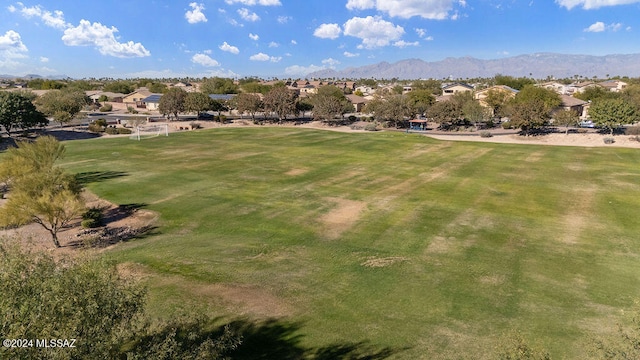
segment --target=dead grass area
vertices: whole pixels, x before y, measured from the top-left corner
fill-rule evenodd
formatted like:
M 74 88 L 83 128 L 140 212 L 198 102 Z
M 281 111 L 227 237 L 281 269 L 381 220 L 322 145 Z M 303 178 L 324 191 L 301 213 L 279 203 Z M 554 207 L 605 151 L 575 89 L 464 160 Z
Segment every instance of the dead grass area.
M 294 168 L 296 169 L 292 169 L 286 172 L 285 175 L 292 176 L 297 176 L 302 175 L 308 172 L 308 169 L 302 168 Z
M 387 257 L 381 258 L 373 256 L 372 257 L 368 257 L 365 261 L 361 263 L 361 266 L 373 268 L 378 268 L 387 267 L 397 263 L 407 261 L 408 259 L 404 257 Z
M 366 206 L 365 202 L 332 197 L 325 200 L 335 203 L 336 205 L 332 210 L 320 218 L 320 221 L 323 226 L 323 230 L 324 234 L 328 239 L 333 240 L 338 239 L 343 233 L 351 228 L 359 219 Z

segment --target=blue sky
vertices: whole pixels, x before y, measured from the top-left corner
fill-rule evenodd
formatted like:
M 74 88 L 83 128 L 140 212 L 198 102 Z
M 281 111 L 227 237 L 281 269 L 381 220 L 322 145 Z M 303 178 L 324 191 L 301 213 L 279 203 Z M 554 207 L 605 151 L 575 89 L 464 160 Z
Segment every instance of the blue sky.
M 64 74 L 75 78 L 94 77 L 128 78 L 133 77 L 190 77 L 214 76 L 241 77 L 248 76 L 296 78 L 323 68 L 339 69 L 412 58 L 435 61 L 450 57 L 470 56 L 483 59 L 492 59 L 539 52 L 598 55 L 640 53 L 640 0 L 349 0 L 233 0 L 167 1 L 151 0 L 51 1 L 2 1 L 0 11 L 0 73 L 13 75 L 38 74 L 45 76 Z

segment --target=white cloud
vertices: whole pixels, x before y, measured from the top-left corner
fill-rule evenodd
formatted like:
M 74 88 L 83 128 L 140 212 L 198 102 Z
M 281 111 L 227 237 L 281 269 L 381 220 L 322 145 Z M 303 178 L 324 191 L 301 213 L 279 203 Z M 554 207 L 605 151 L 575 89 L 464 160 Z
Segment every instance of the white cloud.
M 295 65 L 287 67 L 284 71 L 286 75 L 303 77 L 310 73 L 321 70 L 325 69 L 325 67 L 317 66 L 312 64 L 312 65 L 306 67 L 298 65 Z
M 0 36 L 0 58 L 10 59 L 21 58 L 25 58 L 28 51 L 28 49 L 22 41 L 20 34 L 12 30 L 8 30 L 4 35 Z
M 612 23 L 608 25 L 605 25 L 604 22 L 599 21 L 591 25 L 583 30 L 585 32 L 600 32 L 609 31 L 616 32 L 623 28 L 623 24 L 621 23 Z
M 291 40 L 291 44 L 293 45 L 297 45 L 297 41 L 295 40 Z
M 45 57 L 40 57 L 40 62 L 45 63 L 49 62 L 49 58 Z
M 206 17 L 202 11 L 205 9 L 204 4 L 200 3 L 200 4 L 193 2 L 188 5 L 193 9 L 188 11 L 185 14 L 185 18 L 187 19 L 188 23 L 193 24 L 201 22 L 207 22 L 207 18 Z
M 427 41 L 432 41 L 434 40 L 433 36 L 428 36 L 423 39 Z
M 20 2 L 16 3 L 21 7 L 20 12 L 25 18 L 29 18 L 36 17 L 41 19 L 45 25 L 61 30 L 65 29 L 71 26 L 70 24 L 66 23 L 64 19 L 64 15 L 62 11 L 57 10 L 53 12 L 45 10 L 39 5 L 31 7 L 26 7 Z M 9 8 L 10 13 L 18 10 L 13 6 Z
M 235 3 L 239 3 L 248 6 L 260 5 L 265 6 L 277 6 L 281 5 L 280 1 L 278 0 L 224 0 L 227 4 L 231 5 Z
M 280 6 L 281 2 L 278 0 L 227 0 L 225 1 L 227 4 L 240 3 L 249 6 L 259 5 L 264 6 Z
M 350 10 L 362 10 L 374 8 L 376 4 L 374 0 L 348 0 L 347 5 L 346 3 L 346 8 Z
M 131 41 L 124 43 L 117 42 L 115 35 L 119 30 L 114 27 L 109 28 L 99 23 L 91 23 L 86 20 L 81 20 L 79 26 L 69 28 L 65 30 L 62 39 L 65 45 L 72 46 L 95 46 L 101 54 L 106 55 L 123 58 L 132 57 L 143 57 L 150 56 L 150 52 L 140 43 L 135 43 Z
M 314 32 L 314 36 L 321 38 L 335 39 L 339 37 L 342 31 L 339 25 L 337 24 L 322 24 L 317 28 L 316 28 Z
M 563 7 L 567 8 L 569 10 L 577 6 L 581 6 L 584 10 L 597 9 L 601 7 L 624 5 L 638 3 L 640 3 L 640 0 L 556 0 L 556 3 Z
M 232 26 L 243 27 L 244 25 L 239 23 L 234 19 L 228 19 L 228 21 Z
M 346 57 L 358 57 L 359 55 L 359 53 L 353 53 L 346 51 L 342 54 Z
M 246 21 L 254 22 L 260 20 L 260 17 L 255 13 L 250 12 L 247 8 L 242 8 L 237 10 L 237 12 L 241 17 L 243 19 Z
M 404 33 L 404 29 L 400 26 L 397 26 L 378 17 L 369 16 L 365 18 L 355 17 L 347 21 L 344 25 L 344 35 L 356 37 L 361 39 L 363 44 L 359 45 L 359 48 L 373 49 L 372 48 L 387 46 L 393 41 L 399 40 Z
M 322 63 L 328 66 L 328 67 L 333 68 L 337 65 L 340 64 L 340 61 L 337 60 L 332 58 L 330 58 L 322 60 Z
M 610 24 L 609 27 L 611 31 L 615 32 L 619 31 L 622 27 L 623 25 L 620 23 L 612 23 L 614 24 Z
M 421 28 L 416 28 L 414 29 L 417 35 L 421 38 L 423 38 L 426 34 L 426 30 Z
M 249 59 L 253 61 L 260 61 L 264 62 L 269 61 L 274 62 L 278 62 L 283 58 L 279 57 L 276 57 L 270 56 L 264 53 L 259 53 L 257 54 L 251 55 Z
M 233 54 L 237 54 L 239 53 L 239 49 L 235 46 L 230 45 L 226 42 L 223 42 L 223 44 L 219 46 L 219 49 Z
M 282 24 L 284 24 L 288 22 L 288 21 L 292 19 L 292 17 L 288 16 L 279 16 L 277 19 L 278 22 Z
M 191 61 L 197 64 L 207 67 L 216 67 L 220 66 L 220 64 L 209 56 L 205 54 L 196 54 L 192 57 Z
M 462 7 L 466 6 L 466 1 L 446 0 L 348 0 L 346 7 L 350 10 L 356 10 L 375 9 L 379 11 L 388 13 L 390 17 L 410 18 L 415 16 L 419 16 L 426 19 L 447 19 L 455 3 Z
M 273 41 L 269 43 L 268 47 L 271 48 L 275 48 L 279 47 L 279 44 L 277 42 L 273 42 Z
M 259 35 L 250 33 L 249 35 L 249 39 L 250 38 L 255 41 L 259 40 Z
M 407 42 L 403 40 L 401 40 L 393 43 L 393 46 L 403 48 L 409 46 L 418 46 L 419 44 L 419 42 L 418 41 L 412 42 Z

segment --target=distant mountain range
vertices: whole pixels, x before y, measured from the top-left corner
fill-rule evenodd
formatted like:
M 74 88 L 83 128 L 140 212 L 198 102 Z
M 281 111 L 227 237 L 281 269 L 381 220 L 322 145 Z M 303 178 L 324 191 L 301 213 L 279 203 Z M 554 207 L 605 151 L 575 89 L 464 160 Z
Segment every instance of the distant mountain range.
M 18 76 L 6 74 L 0 74 L 0 79 L 10 80 L 19 79 L 28 80 L 41 79 L 58 80 L 62 79 L 66 79 L 69 77 L 65 75 L 43 76 L 35 74 L 29 74 L 22 76 Z
M 384 62 L 358 67 L 351 67 L 341 70 L 325 69 L 308 74 L 306 78 L 348 78 L 355 79 L 364 78 L 387 79 L 442 79 L 446 78 L 459 79 L 482 77 L 492 77 L 497 74 L 508 75 L 516 77 L 533 77 L 537 79 L 543 79 L 548 77 L 563 78 L 570 78 L 576 75 L 588 78 L 595 76 L 599 78 L 622 76 L 636 77 L 640 76 L 640 54 L 621 54 L 601 56 L 558 54 L 554 53 L 536 53 L 499 59 L 487 60 L 476 59 L 472 57 L 450 58 L 434 62 L 428 62 L 418 59 L 409 59 L 392 63 Z

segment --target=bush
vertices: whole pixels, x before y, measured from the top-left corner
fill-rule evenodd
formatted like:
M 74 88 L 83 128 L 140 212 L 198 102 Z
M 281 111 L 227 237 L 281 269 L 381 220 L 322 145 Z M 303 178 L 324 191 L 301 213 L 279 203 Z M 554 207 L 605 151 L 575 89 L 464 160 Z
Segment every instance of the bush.
M 94 123 L 88 125 L 88 131 L 95 133 L 105 132 L 104 131 L 104 127 Z
M 493 136 L 491 132 L 487 131 L 480 131 L 479 133 L 480 137 L 485 138 L 489 138 Z
M 190 125 L 192 130 L 201 129 L 202 127 L 203 126 L 199 123 L 195 122 L 191 122 Z
M 129 113 L 133 114 L 137 114 L 139 112 L 136 109 L 131 106 L 128 106 L 127 109 Z
M 114 135 L 118 134 L 118 129 L 114 127 L 109 127 L 105 128 L 104 132 L 110 135 Z
M 640 125 L 634 125 L 636 126 L 627 127 L 625 130 L 625 134 L 628 135 L 640 135 Z
M 364 128 L 365 131 L 377 131 L 377 125 L 374 123 L 368 123 Z
M 503 129 L 511 129 L 513 128 L 511 122 L 509 121 L 502 123 L 502 125 L 501 125 Z
M 607 137 L 603 138 L 604 143 L 607 144 L 613 144 L 615 141 L 615 139 L 611 137 Z
M 99 111 L 104 112 L 108 112 L 112 111 L 113 108 L 111 104 L 106 104 L 99 108 Z
M 102 118 L 96 120 L 92 123 L 94 124 L 102 127 L 106 127 L 108 125 L 106 120 Z
M 82 215 L 82 219 L 83 219 L 81 223 L 82 227 L 87 228 L 92 228 L 99 227 L 103 225 L 103 216 L 101 208 L 91 207 Z
M 118 135 L 119 134 L 131 134 L 132 132 L 132 130 L 127 128 L 117 128 Z

